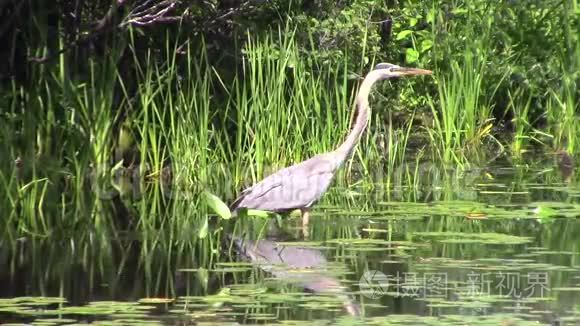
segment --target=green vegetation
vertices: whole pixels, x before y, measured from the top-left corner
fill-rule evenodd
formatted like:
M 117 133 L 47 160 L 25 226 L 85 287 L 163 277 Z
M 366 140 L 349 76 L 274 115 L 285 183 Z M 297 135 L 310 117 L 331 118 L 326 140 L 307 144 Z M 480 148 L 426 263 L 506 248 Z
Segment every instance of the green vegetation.
M 65 187 L 74 187 L 65 198 L 49 198 L 47 202 L 79 202 L 89 174 L 94 189 L 124 188 L 110 180 L 121 174 L 131 175 L 132 186 L 166 177 L 168 185 L 195 198 L 205 187 L 230 200 L 238 189 L 278 168 L 333 148 L 347 131 L 357 82 L 376 62 L 386 61 L 434 69 L 434 77 L 380 85 L 372 102 L 376 113 L 355 159 L 369 173 L 368 161 L 385 156 L 391 172 L 404 165 L 414 148 L 425 147 L 421 160 L 435 159 L 446 164 L 480 164 L 502 153 L 519 157 L 524 149 L 565 150 L 574 155 L 578 136 L 575 112 L 578 108 L 578 66 L 577 3 L 573 1 L 537 2 L 528 10 L 511 3 L 457 2 L 449 3 L 410 1 L 400 6 L 384 6 L 381 1 L 363 0 L 334 7 L 327 0 L 309 4 L 276 2 L 260 6 L 251 20 L 243 21 L 232 6 L 233 22 L 217 21 L 206 30 L 192 36 L 207 8 L 175 6 L 159 17 L 174 22 L 165 26 L 145 19 L 126 2 L 125 14 L 108 11 L 100 22 L 119 33 L 89 29 L 78 35 L 64 25 L 74 23 L 62 16 L 55 27 L 45 7 L 25 8 L 32 20 L 25 30 L 30 40 L 17 40 L 30 57 L 9 57 L 30 62 L 11 66 L 2 83 L 3 123 L 1 168 L 9 205 L 22 185 L 39 200 L 48 194 L 60 195 Z M 236 30 L 227 39 L 219 41 L 210 37 L 222 23 Z M 257 21 L 270 21 L 276 24 L 253 32 L 243 27 L 260 27 Z M 98 14 L 87 8 L 80 8 L 86 20 Z M 62 29 L 63 37 L 52 39 L 52 29 Z M 152 15 L 156 7 L 138 7 Z M 224 7 L 218 6 L 209 11 L 218 14 Z M 87 43 L 105 49 L 100 52 L 92 49 Z M 380 25 L 375 19 L 389 18 Z M 157 10 L 173 3 L 165 1 Z M 20 184 L 13 180 L 18 173 Z
M 578 303 L 566 293 L 577 291 L 572 274 L 577 271 L 579 198 L 579 182 L 573 172 L 579 149 L 580 9 L 576 0 L 533 0 L 524 6 L 515 1 L 401 1 L 363 0 L 341 1 L 231 1 L 119 1 L 67 1 L 51 7 L 40 1 L 4 1 L 2 8 L 0 67 L 0 258 L 0 279 L 16 285 L 0 299 L 0 319 L 47 324 L 83 322 L 83 316 L 119 323 L 156 323 L 153 308 L 174 320 L 259 322 L 332 317 L 342 311 L 337 297 L 309 296 L 289 285 L 272 292 L 273 280 L 231 257 L 225 241 L 232 234 L 256 239 L 273 233 L 267 213 L 232 218 L 226 206 L 240 190 L 276 170 L 333 148 L 343 140 L 351 122 L 354 99 L 361 79 L 378 61 L 434 70 L 433 76 L 380 83 L 371 94 L 372 120 L 352 158 L 339 173 L 333 187 L 313 212 L 309 245 L 322 249 L 340 266 L 334 275 L 354 289 L 363 271 L 404 264 L 407 271 L 493 269 L 484 259 L 518 259 L 516 270 L 546 268 L 554 279 L 553 306 L 535 305 L 528 315 L 497 314 L 486 319 L 473 317 L 473 324 L 525 324 L 562 303 L 576 304 L 561 311 L 570 322 L 578 319 Z M 419 303 L 434 316 L 442 314 L 441 324 L 457 322 L 457 315 L 501 307 L 494 296 L 485 300 L 465 300 L 462 307 L 446 298 Z M 356 290 L 353 294 L 373 316 L 367 323 L 383 324 L 385 306 L 394 307 L 394 300 L 370 301 Z M 391 324 L 431 324 L 437 318 L 402 315 Z M 298 236 L 296 217 L 277 221 L 290 239 Z M 465 274 L 458 274 L 447 286 L 460 290 L 465 284 Z M 96 298 L 122 298 L 126 302 L 91 302 Z M 80 287 L 94 292 L 78 293 Z

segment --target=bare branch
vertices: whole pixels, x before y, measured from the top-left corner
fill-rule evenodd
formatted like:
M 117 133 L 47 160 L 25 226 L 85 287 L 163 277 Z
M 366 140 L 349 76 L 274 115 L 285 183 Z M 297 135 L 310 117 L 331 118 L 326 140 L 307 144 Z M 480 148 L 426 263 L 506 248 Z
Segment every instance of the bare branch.
M 130 25 L 136 25 L 140 26 L 149 25 L 155 23 L 165 23 L 179 21 L 182 17 L 166 16 L 168 12 L 175 8 L 179 0 L 145 0 L 135 6 L 120 24 L 115 24 L 117 9 L 128 4 L 128 0 L 115 0 L 105 15 L 95 23 L 94 28 L 83 34 L 84 36 L 78 38 L 69 44 L 58 50 L 42 57 L 32 57 L 27 60 L 38 63 L 45 63 L 56 58 L 61 54 L 88 42 L 94 39 L 98 36 L 117 28 L 124 28 Z
M 240 6 L 236 8 L 231 8 L 226 12 L 217 17 L 216 17 L 210 21 L 208 25 L 212 25 L 224 20 L 232 16 L 234 16 L 242 13 L 246 10 L 249 10 L 254 8 L 254 7 L 251 2 L 252 1 L 248 1 L 246 2 L 245 2 Z
M 105 15 L 94 24 L 96 26 L 82 36 L 77 36 L 77 39 L 71 42 L 67 45 L 59 49 L 55 52 L 46 54 L 45 56 L 39 57 L 32 57 L 28 58 L 28 61 L 38 63 L 46 63 L 56 58 L 60 55 L 83 44 L 85 44 L 115 27 L 114 22 L 117 9 L 124 5 L 126 0 L 115 0 Z
M 187 14 L 187 10 L 183 13 L 176 15 L 172 13 L 178 6 L 181 0 L 136 0 L 135 2 L 127 0 L 113 0 L 112 4 L 106 14 L 100 19 L 93 24 L 94 27 L 78 36 L 75 40 L 62 48 L 42 57 L 35 57 L 29 58 L 29 62 L 44 63 L 56 58 L 61 54 L 77 47 L 87 44 L 100 35 L 110 32 L 117 29 L 123 29 L 129 26 L 147 26 L 162 23 L 173 23 L 182 21 Z M 201 23 L 200 30 L 206 30 L 214 26 L 225 22 L 232 23 L 232 18 L 243 15 L 254 9 L 256 3 L 262 3 L 262 1 L 254 0 L 246 0 L 240 6 L 230 8 L 218 13 L 214 16 L 207 17 L 206 21 Z M 118 16 L 120 7 L 129 7 L 128 14 L 118 23 Z
M 133 9 L 119 26 L 122 27 L 129 25 L 144 26 L 156 23 L 180 21 L 181 17 L 171 16 L 166 16 L 168 12 L 175 8 L 179 0 L 165 0 L 155 3 L 155 0 L 145 0 L 145 1 Z

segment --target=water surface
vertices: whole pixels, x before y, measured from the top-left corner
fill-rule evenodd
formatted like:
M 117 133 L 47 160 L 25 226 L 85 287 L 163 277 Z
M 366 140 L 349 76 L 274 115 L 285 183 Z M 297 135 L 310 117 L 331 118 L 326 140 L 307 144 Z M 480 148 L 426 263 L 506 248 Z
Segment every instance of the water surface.
M 300 324 L 455 325 L 569 325 L 580 324 L 580 240 L 579 205 L 580 187 L 549 165 L 539 168 L 500 166 L 469 170 L 450 176 L 429 169 L 410 183 L 395 179 L 388 183 L 359 183 L 347 188 L 335 186 L 313 212 L 308 236 L 299 228 L 300 218 L 292 217 L 281 219 L 250 217 L 221 221 L 212 215 L 200 228 L 168 227 L 172 218 L 184 211 L 195 211 L 186 201 L 173 203 L 186 209 L 164 211 L 167 216 L 150 225 L 140 227 L 148 232 L 133 232 L 130 227 L 100 228 L 104 221 L 96 219 L 90 228 L 72 225 L 68 231 L 14 237 L 15 231 L 5 230 L 0 246 L 0 320 L 5 323 L 33 323 L 37 325 L 79 324 L 151 324 L 174 325 L 205 324 Z M 121 214 L 142 213 L 144 198 L 108 215 L 116 226 Z M 150 214 L 161 211 L 147 206 Z

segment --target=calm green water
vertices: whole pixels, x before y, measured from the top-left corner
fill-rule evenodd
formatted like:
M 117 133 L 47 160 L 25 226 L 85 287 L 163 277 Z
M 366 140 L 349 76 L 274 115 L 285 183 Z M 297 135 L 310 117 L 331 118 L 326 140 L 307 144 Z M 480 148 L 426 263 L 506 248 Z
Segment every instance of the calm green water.
M 548 163 L 541 168 L 518 166 L 475 169 L 445 177 L 429 168 L 409 185 L 395 180 L 387 187 L 383 184 L 353 186 L 348 189 L 334 187 L 314 211 L 307 238 L 299 227 L 300 219 L 295 217 L 280 220 L 252 217 L 222 221 L 211 218 L 204 230 L 182 229 L 192 240 L 179 238 L 179 232 L 164 232 L 172 217 L 148 228 L 146 233 L 101 229 L 98 220 L 93 228 L 79 228 L 74 232 L 55 232 L 36 236 L 4 237 L 0 242 L 0 320 L 4 323 L 33 323 L 37 325 L 75 324 L 152 324 L 175 325 L 212 324 L 303 324 L 486 325 L 580 324 L 580 202 L 580 186 Z M 128 210 L 140 210 L 137 200 Z M 205 238 L 195 240 L 202 232 Z M 261 239 L 271 242 L 250 242 Z

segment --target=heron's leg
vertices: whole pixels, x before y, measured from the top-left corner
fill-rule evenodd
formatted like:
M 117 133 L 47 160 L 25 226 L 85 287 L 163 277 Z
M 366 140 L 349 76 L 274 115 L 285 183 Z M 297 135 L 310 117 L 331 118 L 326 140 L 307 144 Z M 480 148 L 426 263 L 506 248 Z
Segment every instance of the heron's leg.
M 309 215 L 310 211 L 309 208 L 303 208 L 302 210 L 301 208 L 302 222 L 302 232 L 304 236 L 305 239 L 309 238 Z
M 301 209 L 302 221 L 302 226 L 304 227 L 308 227 L 309 221 L 310 209 L 308 208 L 303 208 Z

